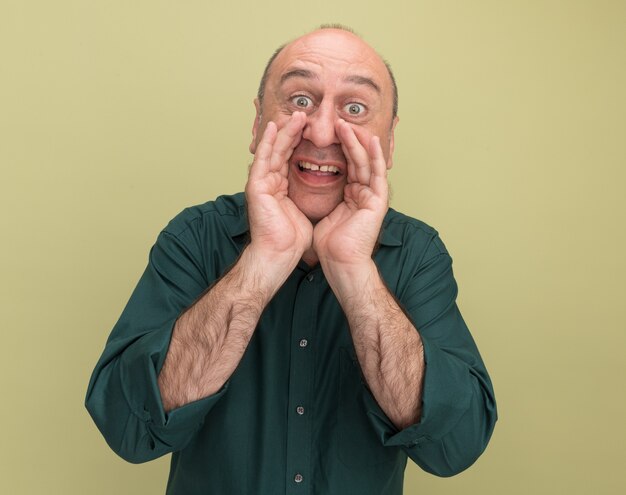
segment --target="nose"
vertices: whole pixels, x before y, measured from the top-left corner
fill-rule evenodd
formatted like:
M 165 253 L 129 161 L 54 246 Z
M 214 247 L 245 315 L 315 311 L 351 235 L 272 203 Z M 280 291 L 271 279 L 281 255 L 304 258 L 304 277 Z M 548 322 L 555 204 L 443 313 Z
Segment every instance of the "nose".
M 335 132 L 335 124 L 339 118 L 336 113 L 331 102 L 322 102 L 316 111 L 308 115 L 306 123 L 303 132 L 302 137 L 311 142 L 318 148 L 324 148 L 334 144 L 341 144 Z

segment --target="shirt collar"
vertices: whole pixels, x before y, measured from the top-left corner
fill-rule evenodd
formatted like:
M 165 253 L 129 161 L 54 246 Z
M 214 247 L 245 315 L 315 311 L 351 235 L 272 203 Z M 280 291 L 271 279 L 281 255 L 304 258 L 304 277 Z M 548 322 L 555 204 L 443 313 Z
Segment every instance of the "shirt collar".
M 379 243 L 384 246 L 393 247 L 402 246 L 402 240 L 397 237 L 391 230 L 389 226 L 391 217 L 396 213 L 392 208 L 388 208 L 388 210 L 383 221 L 382 232 L 379 239 Z
M 233 238 L 241 236 L 249 232 L 249 228 L 247 215 L 247 211 L 245 205 L 240 208 L 240 213 L 238 217 L 228 224 L 229 233 Z

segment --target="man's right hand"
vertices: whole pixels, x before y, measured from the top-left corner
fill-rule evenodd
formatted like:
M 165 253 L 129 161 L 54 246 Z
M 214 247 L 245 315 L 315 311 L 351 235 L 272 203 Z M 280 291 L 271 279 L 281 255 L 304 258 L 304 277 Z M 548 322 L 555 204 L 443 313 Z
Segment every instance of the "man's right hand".
M 269 122 L 257 147 L 253 163 L 250 168 L 248 181 L 245 190 L 251 236 L 251 242 L 245 253 L 254 256 L 255 261 L 262 263 L 264 267 L 271 270 L 276 277 L 286 278 L 312 243 L 313 228 L 311 223 L 288 196 L 288 178 L 289 168 L 288 161 L 294 149 L 300 141 L 306 121 L 306 114 L 302 112 L 294 112 L 288 122 L 278 131 L 275 122 Z
M 166 357 L 158 378 L 158 384 L 165 412 L 219 392 L 234 372 L 253 334 L 263 310 L 297 264 L 304 251 L 312 245 L 312 224 L 288 197 L 288 160 L 300 140 L 306 117 L 303 112 L 296 112 L 279 132 L 273 122 L 268 123 L 256 151 L 246 187 L 246 195 L 251 235 L 251 241 L 236 264 L 209 290 L 180 316 L 176 322 Z

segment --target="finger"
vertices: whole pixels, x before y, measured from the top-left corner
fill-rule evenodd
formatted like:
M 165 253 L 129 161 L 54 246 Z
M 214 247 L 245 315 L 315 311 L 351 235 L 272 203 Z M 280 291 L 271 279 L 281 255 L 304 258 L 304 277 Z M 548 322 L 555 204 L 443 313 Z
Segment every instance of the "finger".
M 294 112 L 285 126 L 280 129 L 277 134 L 276 140 L 274 144 L 270 161 L 270 167 L 271 171 L 280 171 L 284 168 L 285 175 L 287 171 L 286 164 L 294 149 L 300 141 L 303 129 L 306 121 L 306 114 L 303 112 Z
M 369 154 L 371 158 L 371 170 L 370 187 L 376 196 L 384 196 L 386 197 L 388 189 L 387 174 L 387 168 L 386 163 L 380 142 L 380 138 L 377 136 L 372 136 L 369 145 Z
M 348 160 L 348 175 L 349 180 L 352 178 L 351 182 L 358 182 L 364 185 L 369 185 L 371 173 L 370 158 L 366 149 L 359 140 L 352 127 L 341 119 L 338 122 L 338 135 L 344 151 Z
M 266 126 L 256 151 L 252 165 L 249 172 L 249 177 L 256 179 L 264 176 L 270 171 L 270 160 L 272 152 L 277 135 L 277 128 L 274 122 L 270 121 Z

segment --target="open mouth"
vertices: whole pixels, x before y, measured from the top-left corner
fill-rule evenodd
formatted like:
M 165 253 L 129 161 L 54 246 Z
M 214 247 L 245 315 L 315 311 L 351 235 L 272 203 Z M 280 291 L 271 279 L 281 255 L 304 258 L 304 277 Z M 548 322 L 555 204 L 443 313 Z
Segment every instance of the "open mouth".
M 298 161 L 297 165 L 300 171 L 314 175 L 319 176 L 337 176 L 341 174 L 339 168 L 333 165 L 319 165 L 303 161 Z

